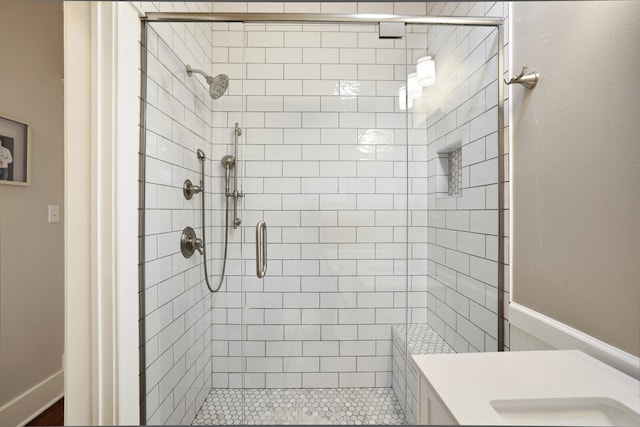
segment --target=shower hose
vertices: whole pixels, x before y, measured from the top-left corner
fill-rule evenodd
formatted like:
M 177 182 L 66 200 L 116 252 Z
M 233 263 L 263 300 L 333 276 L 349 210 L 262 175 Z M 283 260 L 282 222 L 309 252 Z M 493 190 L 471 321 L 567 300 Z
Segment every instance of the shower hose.
M 201 201 L 202 199 L 202 206 L 201 210 L 202 216 L 202 229 L 203 227 L 202 239 L 203 261 L 206 284 L 210 292 L 213 293 L 218 292 L 222 285 L 225 275 L 227 257 L 228 237 L 229 228 L 228 223 L 229 205 L 227 196 L 225 193 L 225 237 L 223 261 L 222 272 L 217 286 L 214 290 L 210 284 L 207 263 L 206 247 L 205 236 L 206 232 L 205 227 L 205 193 L 204 189 L 205 175 L 205 160 L 204 157 L 201 161 L 201 173 L 203 186 Z

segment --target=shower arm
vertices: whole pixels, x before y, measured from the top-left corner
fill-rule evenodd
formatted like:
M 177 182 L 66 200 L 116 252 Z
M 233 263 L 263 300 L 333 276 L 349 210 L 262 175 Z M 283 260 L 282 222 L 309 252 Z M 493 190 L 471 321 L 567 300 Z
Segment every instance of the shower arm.
M 206 81 L 209 82 L 209 80 L 211 77 L 202 70 L 198 69 L 193 69 L 190 65 L 186 65 L 186 68 L 187 74 L 190 78 L 193 73 L 195 73 L 200 74 L 205 77 Z

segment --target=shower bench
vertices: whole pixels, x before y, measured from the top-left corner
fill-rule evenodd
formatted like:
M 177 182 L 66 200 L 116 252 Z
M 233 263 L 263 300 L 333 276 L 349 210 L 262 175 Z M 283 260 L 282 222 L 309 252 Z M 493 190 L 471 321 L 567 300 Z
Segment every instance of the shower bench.
M 393 358 L 392 377 L 392 387 L 406 417 L 408 424 L 417 424 L 418 416 L 418 397 L 419 377 L 416 366 L 411 358 L 412 355 L 425 354 L 456 353 L 442 337 L 426 324 L 393 325 L 392 332 L 393 345 L 392 354 Z M 405 380 L 408 385 L 404 388 Z M 409 360 L 405 365 L 404 360 Z

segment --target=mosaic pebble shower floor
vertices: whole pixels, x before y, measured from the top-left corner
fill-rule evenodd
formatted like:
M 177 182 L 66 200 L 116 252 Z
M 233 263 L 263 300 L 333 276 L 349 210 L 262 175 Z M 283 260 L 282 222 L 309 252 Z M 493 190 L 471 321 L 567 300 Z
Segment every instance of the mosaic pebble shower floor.
M 242 389 L 212 389 L 192 424 L 193 425 L 229 425 L 246 424 L 295 425 L 303 424 L 382 425 L 403 425 L 408 424 L 392 388 L 343 388 L 341 389 L 245 389 L 244 421 L 243 423 Z

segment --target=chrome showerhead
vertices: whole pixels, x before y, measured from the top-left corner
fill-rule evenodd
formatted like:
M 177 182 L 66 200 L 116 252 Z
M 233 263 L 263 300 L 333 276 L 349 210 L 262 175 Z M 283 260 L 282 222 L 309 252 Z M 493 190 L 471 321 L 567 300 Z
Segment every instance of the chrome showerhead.
M 225 74 L 220 74 L 214 77 L 208 75 L 201 70 L 196 69 L 192 69 L 190 65 L 186 65 L 187 76 L 192 76 L 193 73 L 197 73 L 203 75 L 209 85 L 209 93 L 211 97 L 215 100 L 221 97 L 226 91 L 228 87 L 229 83 L 229 77 Z
M 207 82 L 209 85 L 209 93 L 211 97 L 215 100 L 221 97 L 226 91 L 228 87 L 229 81 L 229 77 L 225 74 L 220 74 L 214 77 L 207 77 Z

